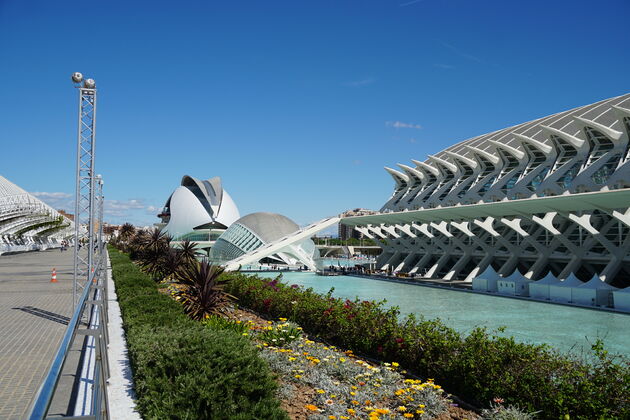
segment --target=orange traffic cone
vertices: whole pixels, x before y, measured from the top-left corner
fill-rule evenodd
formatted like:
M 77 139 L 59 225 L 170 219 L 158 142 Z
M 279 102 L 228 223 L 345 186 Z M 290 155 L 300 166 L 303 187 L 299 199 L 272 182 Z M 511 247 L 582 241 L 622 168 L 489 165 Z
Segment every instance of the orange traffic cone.
M 52 273 L 51 281 L 49 282 L 53 283 L 57 283 L 58 281 L 57 282 L 56 268 L 53 268 Z

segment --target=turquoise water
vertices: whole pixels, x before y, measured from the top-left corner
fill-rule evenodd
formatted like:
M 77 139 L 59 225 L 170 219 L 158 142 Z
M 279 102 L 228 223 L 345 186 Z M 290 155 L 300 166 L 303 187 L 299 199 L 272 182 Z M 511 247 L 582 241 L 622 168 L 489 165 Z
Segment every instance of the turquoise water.
M 378 300 L 387 299 L 387 306 L 399 306 L 403 315 L 410 313 L 424 316 L 428 319 L 440 318 L 447 325 L 465 334 L 477 326 L 485 326 L 492 330 L 502 326 L 507 327 L 503 335 L 512 336 L 519 341 L 540 344 L 545 343 L 564 351 L 571 350 L 578 351 L 590 349 L 590 345 L 599 337 L 603 340 L 607 349 L 611 352 L 630 356 L 630 315 L 606 312 L 537 302 L 490 296 L 480 294 L 346 276 L 325 277 L 305 272 L 300 273 L 283 273 L 283 283 L 295 284 L 313 288 L 316 292 L 325 293 L 334 287 L 334 297 L 353 299 L 358 296 L 361 300 Z M 263 277 L 275 277 L 278 273 L 262 273 Z

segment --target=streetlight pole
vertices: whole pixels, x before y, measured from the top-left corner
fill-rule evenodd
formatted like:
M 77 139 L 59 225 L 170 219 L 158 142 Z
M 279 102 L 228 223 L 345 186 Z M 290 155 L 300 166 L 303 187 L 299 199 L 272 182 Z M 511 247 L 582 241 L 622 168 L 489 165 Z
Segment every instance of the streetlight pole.
M 97 93 L 94 79 L 84 79 L 82 73 L 73 73 L 72 79 L 79 93 L 78 126 L 75 206 L 75 239 L 73 289 L 73 312 L 78 299 L 79 291 L 87 286 L 89 278 L 95 267 L 94 254 L 95 226 L 96 215 L 95 210 L 95 184 L 96 180 L 94 169 L 96 122 L 96 99 Z M 87 253 L 80 252 L 81 245 L 87 246 Z

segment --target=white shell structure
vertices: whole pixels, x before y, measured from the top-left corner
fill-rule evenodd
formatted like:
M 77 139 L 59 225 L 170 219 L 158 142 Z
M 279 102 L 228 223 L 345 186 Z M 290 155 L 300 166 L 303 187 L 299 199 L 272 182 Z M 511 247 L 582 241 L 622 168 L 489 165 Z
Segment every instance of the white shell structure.
M 72 74 L 71 78 L 74 83 L 81 83 L 83 79 L 83 75 L 81 73 L 77 72 L 76 72 Z
M 283 238 L 286 238 L 299 231 L 300 227 L 294 222 L 285 216 L 275 213 L 260 212 L 247 215 L 239 219 L 226 230 L 217 240 L 211 251 L 210 258 L 213 262 L 225 263 L 244 255 Z M 277 252 L 267 256 L 271 260 L 281 264 L 315 266 L 314 261 L 317 251 L 312 239 L 305 239 L 288 245 Z
M 597 274 L 606 282 L 621 287 L 630 286 L 630 191 L 630 93 L 461 141 L 423 161 L 411 159 L 411 164 L 399 164 L 399 169 L 385 168 L 395 183 L 393 193 L 377 215 L 344 218 L 342 222 L 375 239 L 383 251 L 376 263 L 377 269 L 430 278 L 471 281 L 490 266 L 504 277 L 518 270 L 528 279 L 536 281 L 550 272 L 561 280 L 573 274 L 585 281 Z
M 198 229 L 226 229 L 240 217 L 239 211 L 231 197 L 222 187 L 221 179 L 217 177 L 202 181 L 186 175 L 182 178 L 181 185 L 172 194 L 167 201 L 164 208 L 163 219 L 167 224 L 162 231 L 177 239 Z
M 70 238 L 74 233 L 74 222 L 65 217 L 56 210 L 0 175 L 0 253 L 36 250 L 41 250 L 53 247 L 59 247 L 62 239 Z

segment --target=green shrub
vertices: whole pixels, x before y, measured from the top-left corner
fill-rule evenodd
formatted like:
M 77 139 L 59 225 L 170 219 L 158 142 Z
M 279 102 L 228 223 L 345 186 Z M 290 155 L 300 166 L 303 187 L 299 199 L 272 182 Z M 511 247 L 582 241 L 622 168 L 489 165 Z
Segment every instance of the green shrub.
M 319 295 L 312 290 L 284 285 L 277 279 L 271 280 L 230 272 L 227 291 L 239 299 L 239 304 L 274 318 L 287 317 L 301 325 L 305 330 L 331 343 L 380 360 L 396 361 L 406 368 L 426 378 L 433 378 L 450 392 L 476 405 L 488 407 L 493 398 L 500 397 L 508 404 L 517 405 L 528 411 L 542 410 L 544 418 L 560 418 L 567 414 L 574 418 L 592 419 L 607 418 L 630 418 L 630 368 L 626 359 L 611 356 L 596 344 L 593 359 L 588 361 L 560 353 L 548 346 L 518 343 L 514 339 L 491 335 L 484 329 L 476 329 L 464 337 L 438 320 L 427 320 L 410 316 L 400 321 L 398 308 L 385 309 L 382 302 L 354 301 L 332 298 L 332 290 L 326 295 Z
M 135 353 L 134 376 L 136 389 L 140 397 L 138 407 L 144 418 L 153 419 L 179 418 L 184 419 L 282 419 L 287 417 L 274 399 L 275 384 L 264 361 L 260 358 L 248 339 L 230 331 L 210 329 L 190 322 L 187 328 L 176 329 L 166 328 L 139 328 L 130 342 L 130 352 Z
M 269 369 L 249 340 L 233 331 L 216 328 L 190 320 L 184 313 L 181 305 L 167 296 L 158 292 L 155 283 L 123 254 L 109 247 L 112 270 L 129 348 L 129 354 L 138 401 L 138 409 L 144 419 L 288 419 L 286 413 L 280 409 L 279 402 L 274 396 L 277 385 L 273 379 Z

